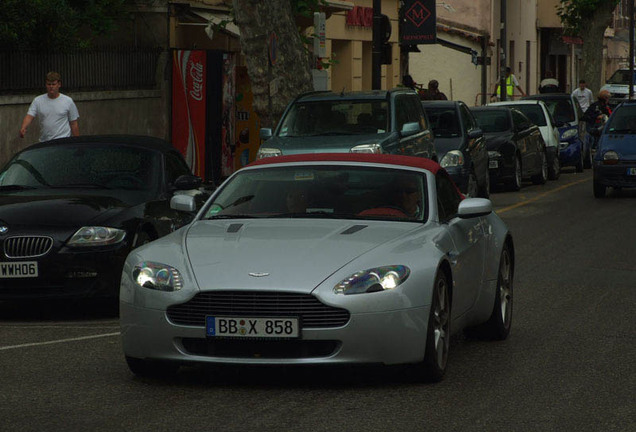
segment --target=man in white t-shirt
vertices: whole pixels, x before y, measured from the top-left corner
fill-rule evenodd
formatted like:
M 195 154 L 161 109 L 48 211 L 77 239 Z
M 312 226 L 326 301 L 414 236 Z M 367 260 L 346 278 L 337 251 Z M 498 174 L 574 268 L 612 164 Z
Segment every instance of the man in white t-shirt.
M 579 82 L 579 87 L 573 91 L 572 95 L 578 100 L 580 105 L 583 112 L 585 112 L 593 102 L 593 94 L 591 90 L 586 87 L 586 81 L 582 79 Z
M 21 138 L 25 136 L 27 129 L 32 122 L 34 118 L 38 118 L 40 125 L 40 141 L 47 141 L 53 139 L 79 135 L 79 127 L 78 122 L 79 116 L 77 108 L 75 104 L 71 98 L 58 92 L 61 86 L 61 78 L 59 73 L 55 72 L 49 72 L 46 76 L 46 85 L 47 93 L 36 97 L 32 102 L 24 119 L 19 133 Z

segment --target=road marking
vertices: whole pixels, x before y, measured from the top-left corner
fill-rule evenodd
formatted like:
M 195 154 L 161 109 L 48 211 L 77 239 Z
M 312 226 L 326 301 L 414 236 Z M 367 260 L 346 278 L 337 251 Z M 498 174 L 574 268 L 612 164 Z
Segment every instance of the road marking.
M 117 336 L 120 335 L 120 332 L 113 332 L 115 333 L 110 333 L 88 336 L 64 339 L 51 341 L 31 343 L 16 345 L 0 347 L 0 351 L 14 349 L 46 345 L 62 343 L 78 341 L 107 337 Z
M 514 209 L 520 207 L 527 205 L 540 199 L 544 197 L 567 188 L 590 180 L 590 178 L 584 179 L 569 183 L 552 190 L 544 193 L 534 198 L 529 199 L 512 205 L 496 211 L 497 214 L 503 213 Z

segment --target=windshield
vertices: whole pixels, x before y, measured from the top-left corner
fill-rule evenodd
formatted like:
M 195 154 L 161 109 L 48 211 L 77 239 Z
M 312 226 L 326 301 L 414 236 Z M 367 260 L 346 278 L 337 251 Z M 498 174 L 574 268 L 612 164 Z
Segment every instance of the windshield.
M 9 188 L 76 188 L 115 189 L 153 191 L 157 189 L 159 182 L 160 153 L 150 150 L 114 144 L 94 145 L 60 145 L 38 148 L 24 151 L 11 160 L 0 173 L 0 187 Z
M 433 129 L 434 135 L 436 137 L 456 137 L 461 136 L 460 122 L 459 121 L 457 111 L 453 108 L 440 108 L 424 106 L 427 115 L 430 123 Z
M 427 213 L 425 195 L 425 177 L 421 174 L 410 170 L 350 167 L 342 166 L 291 166 L 241 171 L 225 184 L 220 192 L 204 211 L 204 219 L 235 218 L 315 218 L 370 219 L 418 221 L 425 220 Z
M 615 133 L 636 134 L 636 106 L 625 106 L 616 110 L 609 123 L 608 128 L 609 133 Z
M 479 127 L 486 133 L 498 133 L 510 130 L 510 119 L 507 110 L 471 110 L 476 120 Z
M 510 108 L 514 108 L 526 115 L 532 122 L 538 126 L 546 126 L 547 122 L 544 113 L 542 109 L 539 105 L 535 104 L 511 104 L 509 105 L 504 105 Z
M 630 83 L 630 75 L 629 70 L 618 70 L 607 80 L 607 84 L 616 84 L 629 85 Z M 635 83 L 636 81 L 636 73 L 634 73 L 635 79 Z
M 561 122 L 569 123 L 576 120 L 574 109 L 571 99 L 559 99 L 557 100 L 543 100 L 554 119 L 556 123 Z
M 330 135 L 353 135 L 385 133 L 389 129 L 388 122 L 388 102 L 384 100 L 330 100 L 324 101 L 301 103 L 294 103 L 280 125 L 279 137 L 296 137 Z

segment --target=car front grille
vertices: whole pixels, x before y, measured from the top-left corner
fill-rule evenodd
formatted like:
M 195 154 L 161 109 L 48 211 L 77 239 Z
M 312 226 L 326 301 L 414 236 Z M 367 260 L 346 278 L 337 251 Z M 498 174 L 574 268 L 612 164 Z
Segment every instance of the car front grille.
M 326 328 L 341 327 L 349 321 L 350 315 L 347 310 L 325 305 L 312 295 L 290 293 L 260 292 L 215 291 L 200 293 L 186 303 L 170 306 L 167 311 L 167 315 L 170 321 L 176 324 L 205 327 L 205 315 L 220 316 L 249 317 L 299 317 L 303 329 L 314 328 Z
M 4 253 L 7 258 L 33 258 L 42 256 L 48 253 L 51 249 L 53 245 L 53 240 L 51 237 L 43 236 L 13 236 L 4 240 Z

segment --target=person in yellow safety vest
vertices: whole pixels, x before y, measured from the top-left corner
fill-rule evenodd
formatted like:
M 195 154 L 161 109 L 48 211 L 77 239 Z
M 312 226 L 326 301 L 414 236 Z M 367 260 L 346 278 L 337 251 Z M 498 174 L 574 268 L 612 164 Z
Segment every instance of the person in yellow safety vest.
M 517 88 L 523 97 L 527 95 L 520 86 L 518 81 L 516 77 L 511 73 L 511 68 L 507 66 L 506 71 L 506 100 L 513 100 L 514 93 L 514 89 Z M 499 82 L 496 83 L 494 92 L 492 95 L 493 98 L 496 98 L 500 96 L 500 91 Z

